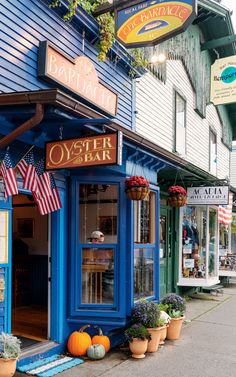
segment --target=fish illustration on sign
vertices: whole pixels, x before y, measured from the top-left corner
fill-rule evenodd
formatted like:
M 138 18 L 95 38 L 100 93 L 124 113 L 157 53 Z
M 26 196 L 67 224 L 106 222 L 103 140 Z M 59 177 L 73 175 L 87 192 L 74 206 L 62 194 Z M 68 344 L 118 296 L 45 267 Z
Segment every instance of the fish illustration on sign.
M 152 21 L 143 26 L 138 32 L 137 34 L 140 35 L 145 33 L 148 32 L 159 29 L 165 27 L 169 25 L 169 23 L 163 20 L 154 20 L 156 21 Z

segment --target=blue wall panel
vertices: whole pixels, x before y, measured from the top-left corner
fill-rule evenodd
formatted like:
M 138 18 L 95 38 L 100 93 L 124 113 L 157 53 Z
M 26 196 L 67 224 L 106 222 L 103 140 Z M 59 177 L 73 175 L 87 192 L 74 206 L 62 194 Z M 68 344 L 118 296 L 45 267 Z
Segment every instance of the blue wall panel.
M 38 50 L 38 46 L 40 41 L 48 40 L 65 53 L 73 58 L 82 55 L 82 37 L 72 24 L 64 22 L 60 16 L 53 10 L 48 7 L 43 1 L 37 0 L 4 0 L 0 5 L 0 20 L 2 37 L 1 46 L 1 74 L 3 77 L 0 83 L 0 92 L 19 91 L 30 91 L 55 87 L 55 84 L 49 84 L 37 78 Z M 118 102 L 118 112 L 117 121 L 122 124 L 130 128 L 132 124 L 132 81 L 129 77 L 127 72 L 118 65 L 109 61 L 108 59 L 104 62 L 98 62 L 97 59 L 98 52 L 95 46 L 86 41 L 84 54 L 92 60 L 96 67 L 100 79 L 118 93 L 119 97 Z

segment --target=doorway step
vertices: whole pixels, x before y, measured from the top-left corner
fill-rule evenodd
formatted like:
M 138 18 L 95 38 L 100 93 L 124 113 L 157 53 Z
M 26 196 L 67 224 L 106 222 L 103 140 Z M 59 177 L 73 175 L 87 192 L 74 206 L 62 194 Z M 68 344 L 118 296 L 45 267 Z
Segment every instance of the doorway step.
M 61 343 L 59 344 L 52 341 L 47 341 L 45 342 L 41 342 L 37 344 L 28 347 L 24 349 L 23 350 L 20 355 L 19 359 L 17 363 L 17 367 L 23 365 L 37 361 L 37 360 L 49 357 L 53 355 L 63 353 L 66 347 L 66 343 Z

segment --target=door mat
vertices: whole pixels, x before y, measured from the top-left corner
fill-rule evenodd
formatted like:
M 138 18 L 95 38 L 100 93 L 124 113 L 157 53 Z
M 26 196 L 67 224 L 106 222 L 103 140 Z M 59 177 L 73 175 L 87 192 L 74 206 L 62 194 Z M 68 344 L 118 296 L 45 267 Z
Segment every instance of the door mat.
M 16 369 L 20 372 L 39 377 L 51 377 L 56 375 L 64 371 L 80 364 L 84 362 L 82 359 L 69 357 L 65 356 L 65 357 L 57 354 L 31 363 L 21 365 Z

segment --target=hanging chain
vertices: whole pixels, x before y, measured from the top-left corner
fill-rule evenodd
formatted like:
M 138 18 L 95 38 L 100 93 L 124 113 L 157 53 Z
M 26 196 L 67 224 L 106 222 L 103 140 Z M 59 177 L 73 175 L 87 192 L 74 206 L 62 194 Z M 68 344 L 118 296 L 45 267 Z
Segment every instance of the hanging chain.
M 62 140 L 63 138 L 63 126 L 60 126 L 59 131 L 59 139 Z

